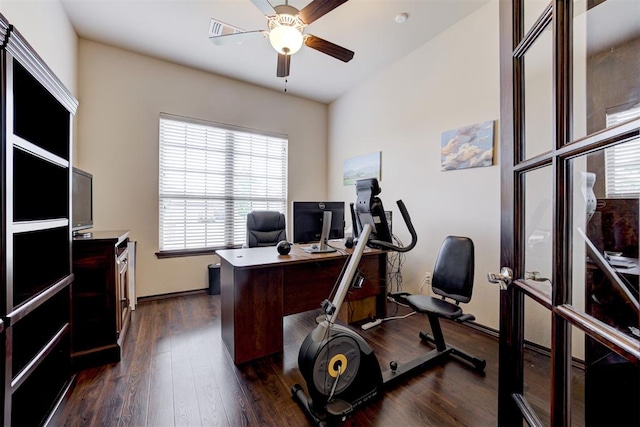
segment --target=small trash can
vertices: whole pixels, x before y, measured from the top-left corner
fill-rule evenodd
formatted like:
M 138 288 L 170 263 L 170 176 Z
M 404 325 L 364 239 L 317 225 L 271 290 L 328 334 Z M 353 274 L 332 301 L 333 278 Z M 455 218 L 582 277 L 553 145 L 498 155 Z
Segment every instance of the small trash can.
M 209 295 L 220 295 L 220 264 L 208 264 L 209 290 Z

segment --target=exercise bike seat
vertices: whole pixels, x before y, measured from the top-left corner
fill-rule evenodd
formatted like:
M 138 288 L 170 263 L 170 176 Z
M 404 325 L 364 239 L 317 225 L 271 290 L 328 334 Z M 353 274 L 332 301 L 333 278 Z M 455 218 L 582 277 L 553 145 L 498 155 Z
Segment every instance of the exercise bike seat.
M 475 316 L 471 314 L 463 314 L 462 307 L 445 300 L 419 294 L 411 294 L 407 292 L 398 292 L 387 295 L 396 302 L 408 305 L 414 310 L 421 313 L 432 313 L 445 318 L 459 322 L 470 321 L 475 320 Z
M 427 314 L 431 328 L 431 334 L 424 332 L 419 332 L 422 340 L 436 345 L 436 349 L 432 356 L 433 360 L 451 354 L 458 356 L 470 362 L 480 371 L 484 369 L 486 362 L 461 350 L 446 344 L 438 318 L 442 318 L 460 323 L 476 320 L 473 314 L 464 314 L 460 303 L 470 302 L 473 289 L 474 267 L 474 243 L 469 237 L 447 236 L 443 242 L 437 257 L 433 272 L 433 277 L 431 289 L 434 295 L 412 294 L 405 292 L 393 293 L 389 295 L 392 299 L 405 304 L 417 312 Z
M 443 299 L 439 299 L 424 295 L 410 295 L 405 298 L 408 304 L 416 311 L 424 313 L 433 313 L 445 318 L 454 319 L 459 317 L 464 313 L 461 307 L 455 304 L 449 302 Z

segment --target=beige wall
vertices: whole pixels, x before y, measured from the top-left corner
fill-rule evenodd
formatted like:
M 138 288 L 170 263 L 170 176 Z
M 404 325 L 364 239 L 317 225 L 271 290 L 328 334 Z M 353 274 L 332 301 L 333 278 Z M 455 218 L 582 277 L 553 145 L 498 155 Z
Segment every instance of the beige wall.
M 207 265 L 218 260 L 214 255 L 166 259 L 157 259 L 155 253 L 158 249 L 158 120 L 162 112 L 289 135 L 289 200 L 305 198 L 324 198 L 326 193 L 326 169 L 327 109 L 326 105 L 246 84 L 86 40 L 79 39 L 79 86 L 80 98 L 77 165 L 94 175 L 95 230 L 131 230 L 130 238 L 138 242 L 136 282 L 138 297 L 207 288 Z
M 342 185 L 342 168 L 345 159 L 377 151 L 382 151 L 381 197 L 387 210 L 392 209 L 394 216 L 394 232 L 407 244 L 409 237 L 395 202 L 401 198 L 407 206 L 418 234 L 418 243 L 415 249 L 407 254 L 402 272 L 404 290 L 417 290 L 425 272 L 432 270 L 440 244 L 447 235 L 465 235 L 473 238 L 476 249 L 476 267 L 474 296 L 466 309 L 477 316 L 479 323 L 498 328 L 498 289 L 486 281 L 486 273 L 499 271 L 500 211 L 500 179 L 498 159 L 494 157 L 495 166 L 447 172 L 440 171 L 440 136 L 444 131 L 489 120 L 498 120 L 500 110 L 499 95 L 498 2 L 494 1 L 331 104 L 329 111 L 329 198 L 351 201 L 355 199 L 355 187 Z
M 75 32 L 61 4 L 57 1 L 0 0 L 0 12 L 23 36 L 65 85 L 71 93 L 77 96 L 77 48 L 78 40 Z

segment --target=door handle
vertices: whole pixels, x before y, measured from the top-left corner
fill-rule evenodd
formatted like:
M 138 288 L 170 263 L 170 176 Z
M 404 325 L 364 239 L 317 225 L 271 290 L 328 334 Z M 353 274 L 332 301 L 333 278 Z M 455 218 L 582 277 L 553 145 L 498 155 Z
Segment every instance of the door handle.
M 492 283 L 499 284 L 501 290 L 506 290 L 513 280 L 513 271 L 508 267 L 502 267 L 499 274 L 493 273 L 488 273 L 487 275 L 488 281 Z

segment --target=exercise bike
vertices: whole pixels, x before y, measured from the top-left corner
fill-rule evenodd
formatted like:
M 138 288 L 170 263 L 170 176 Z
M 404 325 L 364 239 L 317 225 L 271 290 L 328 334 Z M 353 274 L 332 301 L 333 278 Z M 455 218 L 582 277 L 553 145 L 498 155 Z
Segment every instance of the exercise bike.
M 356 185 L 358 196 L 355 216 L 361 231 L 332 302 L 326 300 L 321 304 L 325 317 L 305 339 L 300 349 L 298 360 L 299 368 L 306 382 L 309 396 L 298 383 L 292 387 L 292 396 L 316 425 L 329 425 L 343 420 L 357 408 L 379 395 L 384 386 L 400 380 L 422 367 L 422 363 L 416 364 L 411 362 L 400 366 L 395 362 L 391 362 L 389 371 L 383 372 L 372 349 L 364 339 L 351 329 L 335 323 L 341 306 L 356 274 L 358 265 L 366 246 L 404 252 L 411 250 L 417 242 L 417 236 L 406 208 L 402 200 L 396 202 L 411 236 L 411 243 L 407 246 L 397 246 L 391 243 L 391 236 L 380 199 L 374 196 L 381 192 L 376 179 L 358 181 Z

